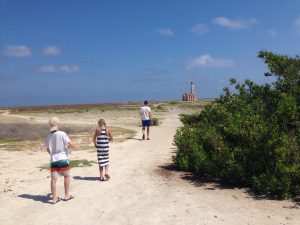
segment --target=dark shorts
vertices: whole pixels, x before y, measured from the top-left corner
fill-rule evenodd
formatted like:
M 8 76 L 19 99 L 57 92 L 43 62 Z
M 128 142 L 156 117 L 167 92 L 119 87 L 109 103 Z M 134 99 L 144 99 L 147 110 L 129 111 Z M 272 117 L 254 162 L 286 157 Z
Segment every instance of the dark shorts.
M 147 127 L 151 126 L 151 120 L 142 120 L 142 126 L 144 127 L 148 126 Z

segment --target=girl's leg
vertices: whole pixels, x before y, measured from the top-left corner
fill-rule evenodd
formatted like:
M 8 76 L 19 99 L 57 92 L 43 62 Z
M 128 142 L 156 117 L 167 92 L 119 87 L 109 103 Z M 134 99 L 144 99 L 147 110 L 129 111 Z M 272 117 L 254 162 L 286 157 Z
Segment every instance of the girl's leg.
M 100 179 L 102 176 L 102 172 L 103 170 L 101 166 L 99 165 Z
M 105 168 L 105 176 L 108 180 L 110 177 L 108 173 L 108 171 L 109 165 L 106 165 Z
M 106 180 L 105 175 L 105 168 L 99 165 L 100 175 L 100 181 L 105 180 Z

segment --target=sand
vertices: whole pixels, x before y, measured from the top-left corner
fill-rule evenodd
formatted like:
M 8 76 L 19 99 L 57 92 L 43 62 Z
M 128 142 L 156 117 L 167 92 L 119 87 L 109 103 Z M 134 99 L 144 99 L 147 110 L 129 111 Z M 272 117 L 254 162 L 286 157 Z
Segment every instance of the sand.
M 288 200 L 276 200 L 258 199 L 250 194 L 247 189 L 229 188 L 225 189 L 213 183 L 201 183 L 190 178 L 190 174 L 173 170 L 171 163 L 171 157 L 175 154 L 176 148 L 172 144 L 173 137 L 177 129 L 181 124 L 178 118 L 178 111 L 168 111 L 160 126 L 151 128 L 151 140 L 141 140 L 141 133 L 139 132 L 134 138 L 121 143 L 111 143 L 110 152 L 110 171 L 111 179 L 106 182 L 100 182 L 97 163 L 90 167 L 73 168 L 71 172 L 71 193 L 75 198 L 67 202 L 61 201 L 54 205 L 50 204 L 50 181 L 49 172 L 38 168 L 49 161 L 49 157 L 46 152 L 0 151 L 0 224 L 6 225 L 15 224 L 28 224 L 32 225 L 51 224 L 55 225 L 64 224 L 94 224 L 110 225 L 161 224 L 179 225 L 214 224 L 248 225 L 257 224 L 269 225 L 292 224 L 300 224 L 300 216 L 299 203 Z M 89 151 L 75 151 L 71 154 L 70 159 L 79 159 L 96 160 L 96 153 Z M 58 180 L 58 195 L 63 198 L 63 178 Z M 139 127 L 133 128 L 139 131 Z M 89 122 L 87 118 L 85 123 Z

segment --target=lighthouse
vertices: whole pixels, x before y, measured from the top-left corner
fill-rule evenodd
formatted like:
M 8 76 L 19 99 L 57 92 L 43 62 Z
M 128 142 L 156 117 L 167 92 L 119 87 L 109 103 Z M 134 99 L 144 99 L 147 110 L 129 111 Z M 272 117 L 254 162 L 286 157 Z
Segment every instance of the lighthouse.
M 191 92 L 189 93 L 184 93 L 182 96 L 182 101 L 197 101 L 197 96 L 195 94 L 195 86 L 193 80 L 191 83 Z
M 193 81 L 191 83 L 191 93 L 194 94 L 195 94 L 195 87 Z

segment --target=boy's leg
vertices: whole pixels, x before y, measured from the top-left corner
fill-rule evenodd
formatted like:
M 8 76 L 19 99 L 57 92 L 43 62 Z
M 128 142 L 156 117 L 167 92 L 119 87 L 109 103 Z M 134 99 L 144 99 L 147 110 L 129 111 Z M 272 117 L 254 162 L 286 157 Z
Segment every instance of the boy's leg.
M 149 139 L 150 133 L 150 128 L 151 127 L 147 126 L 147 139 Z
M 145 130 L 146 124 L 144 120 L 142 120 L 142 138 L 144 141 L 145 137 Z
M 142 134 L 143 132 L 142 138 L 144 141 L 145 137 L 145 126 L 143 126 L 142 129 Z
M 65 195 L 65 199 L 68 199 L 70 196 L 69 192 L 70 186 L 70 176 L 64 176 L 64 183 Z
M 57 178 L 53 175 L 51 177 L 51 186 L 50 184 L 51 188 L 52 197 L 52 201 L 54 204 L 57 200 L 58 201 L 56 189 L 56 182 Z

